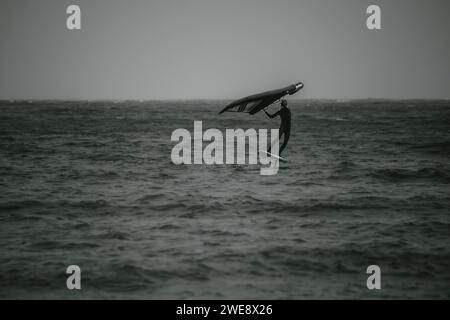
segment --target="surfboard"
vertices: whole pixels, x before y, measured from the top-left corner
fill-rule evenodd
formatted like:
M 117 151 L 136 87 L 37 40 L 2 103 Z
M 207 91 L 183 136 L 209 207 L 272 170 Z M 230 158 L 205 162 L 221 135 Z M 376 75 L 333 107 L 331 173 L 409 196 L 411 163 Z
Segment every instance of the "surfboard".
M 264 153 L 279 160 L 283 162 L 289 162 L 286 158 L 279 156 L 276 155 L 265 151 L 261 151 L 259 152 Z

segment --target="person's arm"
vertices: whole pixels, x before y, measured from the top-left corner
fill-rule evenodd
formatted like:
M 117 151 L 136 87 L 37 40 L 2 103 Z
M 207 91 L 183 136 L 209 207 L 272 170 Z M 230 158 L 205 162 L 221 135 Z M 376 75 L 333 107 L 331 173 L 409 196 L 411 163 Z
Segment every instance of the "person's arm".
M 265 110 L 264 109 L 265 114 L 270 118 L 274 118 L 280 114 L 280 111 L 278 111 L 275 113 L 271 115 Z

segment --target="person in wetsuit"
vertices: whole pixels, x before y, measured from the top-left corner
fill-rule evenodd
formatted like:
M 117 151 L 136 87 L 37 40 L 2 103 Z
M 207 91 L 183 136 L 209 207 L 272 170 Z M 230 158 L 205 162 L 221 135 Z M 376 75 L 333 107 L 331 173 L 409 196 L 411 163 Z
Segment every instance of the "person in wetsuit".
M 281 122 L 279 130 L 279 138 L 281 141 L 281 137 L 284 133 L 284 138 L 283 143 L 280 148 L 279 150 L 279 154 L 281 157 L 281 153 L 285 148 L 288 142 L 290 136 L 291 122 L 291 113 L 288 107 L 287 106 L 287 101 L 283 99 L 282 101 L 281 99 L 281 107 L 279 111 L 271 115 L 265 109 L 264 111 L 269 118 L 275 118 L 276 116 L 280 116 L 281 120 Z M 270 148 L 269 146 L 268 152 L 270 153 Z

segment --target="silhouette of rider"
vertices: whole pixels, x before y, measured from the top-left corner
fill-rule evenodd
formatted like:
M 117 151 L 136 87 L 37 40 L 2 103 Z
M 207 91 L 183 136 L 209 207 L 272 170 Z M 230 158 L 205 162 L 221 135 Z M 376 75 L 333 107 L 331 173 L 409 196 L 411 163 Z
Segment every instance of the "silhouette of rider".
M 271 115 L 265 109 L 264 111 L 269 118 L 275 118 L 276 116 L 280 116 L 281 120 L 281 122 L 279 130 L 279 138 L 281 141 L 281 137 L 284 133 L 284 138 L 283 143 L 280 148 L 279 151 L 279 155 L 281 155 L 281 153 L 285 148 L 288 142 L 290 136 L 291 122 L 291 113 L 288 107 L 287 106 L 287 101 L 283 99 L 281 101 L 281 107 L 279 111 Z M 270 153 L 270 148 L 269 146 L 268 152 Z

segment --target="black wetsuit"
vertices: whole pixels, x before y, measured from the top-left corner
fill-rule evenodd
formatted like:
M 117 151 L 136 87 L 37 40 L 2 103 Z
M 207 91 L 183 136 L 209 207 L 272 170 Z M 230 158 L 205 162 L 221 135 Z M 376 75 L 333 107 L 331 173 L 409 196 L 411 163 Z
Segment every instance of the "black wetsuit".
M 269 118 L 275 118 L 276 116 L 280 116 L 281 120 L 281 122 L 279 130 L 279 138 L 281 141 L 281 137 L 284 133 L 284 138 L 283 143 L 280 148 L 279 151 L 279 155 L 281 155 L 281 153 L 285 148 L 289 139 L 290 135 L 291 123 L 291 114 L 290 110 L 286 107 L 282 107 L 279 111 L 274 114 L 271 115 L 265 111 L 264 111 Z M 270 152 L 270 148 L 269 146 L 268 152 Z

